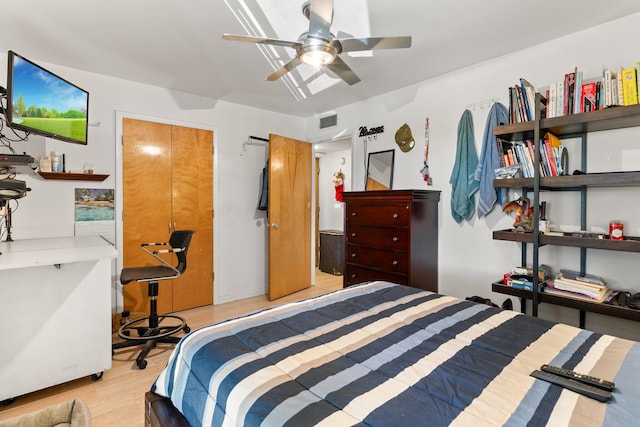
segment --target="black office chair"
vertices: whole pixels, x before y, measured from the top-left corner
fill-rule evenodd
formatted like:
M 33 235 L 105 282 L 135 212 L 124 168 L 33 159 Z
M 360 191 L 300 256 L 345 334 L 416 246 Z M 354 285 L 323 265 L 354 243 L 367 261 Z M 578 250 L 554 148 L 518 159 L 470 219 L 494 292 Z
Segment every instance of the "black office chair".
M 187 253 L 194 230 L 175 230 L 171 235 L 168 243 L 145 243 L 141 245 L 142 249 L 161 262 L 161 265 L 125 268 L 122 270 L 120 280 L 123 285 L 133 282 L 148 282 L 148 294 L 150 298 L 150 312 L 149 316 L 130 321 L 120 327 L 117 334 L 126 341 L 113 344 L 112 351 L 133 346 L 144 345 L 136 359 L 136 363 L 139 369 L 145 369 L 147 364 L 146 357 L 150 351 L 158 343 L 177 343 L 181 338 L 173 336 L 181 331 L 188 333 L 190 329 L 185 320 L 181 317 L 174 315 L 158 315 L 157 308 L 158 282 L 162 280 L 174 279 L 183 274 L 187 266 Z M 176 253 L 178 262 L 175 267 L 158 256 L 167 253 Z M 169 319 L 172 324 L 164 325 L 163 321 Z M 155 247 L 170 247 L 171 248 L 150 250 Z

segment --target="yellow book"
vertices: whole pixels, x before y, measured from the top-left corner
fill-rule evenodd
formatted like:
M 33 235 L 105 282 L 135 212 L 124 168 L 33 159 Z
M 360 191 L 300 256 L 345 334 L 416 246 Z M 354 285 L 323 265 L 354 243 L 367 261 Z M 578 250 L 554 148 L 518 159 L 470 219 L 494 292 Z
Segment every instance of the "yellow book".
M 560 139 L 551 133 L 549 132 L 547 132 L 544 138 L 550 141 L 552 147 L 555 148 L 560 148 L 562 145 Z
M 622 79 L 623 93 L 623 105 L 633 105 L 638 104 L 638 92 L 636 70 L 635 66 L 629 68 L 623 69 L 621 75 Z

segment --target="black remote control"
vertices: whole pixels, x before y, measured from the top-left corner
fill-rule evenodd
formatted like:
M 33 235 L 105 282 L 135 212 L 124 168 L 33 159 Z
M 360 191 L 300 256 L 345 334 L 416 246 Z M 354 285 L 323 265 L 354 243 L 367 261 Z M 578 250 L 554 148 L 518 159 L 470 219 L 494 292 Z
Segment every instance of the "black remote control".
M 611 397 L 611 392 L 568 378 L 545 371 L 535 370 L 530 375 L 534 377 L 560 386 L 570 390 L 602 402 L 608 401 Z
M 609 391 L 613 391 L 615 385 L 613 382 L 604 380 L 600 378 L 592 376 L 580 374 L 574 371 L 567 369 L 555 366 L 544 364 L 546 365 L 542 365 L 540 369 L 543 371 L 549 372 L 587 384 L 596 387 Z

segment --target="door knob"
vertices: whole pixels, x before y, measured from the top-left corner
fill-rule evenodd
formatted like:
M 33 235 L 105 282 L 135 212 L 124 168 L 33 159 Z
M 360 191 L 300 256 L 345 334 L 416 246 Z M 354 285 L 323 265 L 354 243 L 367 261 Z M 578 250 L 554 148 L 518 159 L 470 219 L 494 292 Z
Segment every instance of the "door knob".
M 266 225 L 267 227 L 271 227 L 276 229 L 280 226 L 276 223 L 269 223 L 267 220 Z

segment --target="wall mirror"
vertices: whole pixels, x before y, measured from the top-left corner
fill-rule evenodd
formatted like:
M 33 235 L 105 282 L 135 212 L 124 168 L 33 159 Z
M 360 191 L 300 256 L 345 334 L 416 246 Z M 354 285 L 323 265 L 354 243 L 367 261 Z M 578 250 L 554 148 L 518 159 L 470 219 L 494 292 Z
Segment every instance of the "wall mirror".
M 369 153 L 367 167 L 367 178 L 365 188 L 366 191 L 384 190 L 388 190 L 392 189 L 394 166 L 394 158 L 395 150 L 389 150 L 377 152 Z

